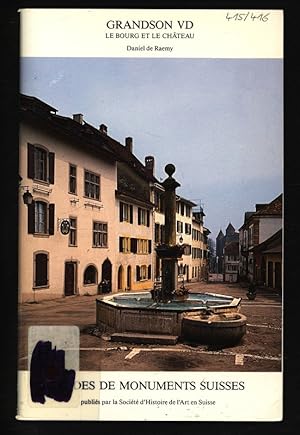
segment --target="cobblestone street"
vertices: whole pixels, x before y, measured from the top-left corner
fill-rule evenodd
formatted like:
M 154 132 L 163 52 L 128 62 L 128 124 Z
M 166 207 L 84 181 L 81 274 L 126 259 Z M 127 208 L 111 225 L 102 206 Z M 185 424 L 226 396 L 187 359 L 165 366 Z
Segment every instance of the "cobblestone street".
M 32 325 L 77 325 L 80 329 L 80 369 L 91 371 L 230 371 L 281 371 L 282 317 L 281 297 L 267 289 L 259 289 L 255 301 L 249 301 L 246 296 L 246 289 L 237 284 L 213 283 L 194 283 L 188 285 L 191 292 L 198 291 L 224 294 L 242 298 L 240 311 L 247 316 L 247 331 L 245 336 L 237 346 L 224 348 L 200 345 L 191 345 L 184 343 L 179 343 L 175 345 L 141 345 L 111 342 L 106 335 L 93 335 L 95 328 L 95 316 L 96 296 L 76 296 L 41 302 L 37 304 L 26 303 L 19 306 L 19 369 L 27 369 L 28 365 L 27 348 L 27 341 L 28 327 Z

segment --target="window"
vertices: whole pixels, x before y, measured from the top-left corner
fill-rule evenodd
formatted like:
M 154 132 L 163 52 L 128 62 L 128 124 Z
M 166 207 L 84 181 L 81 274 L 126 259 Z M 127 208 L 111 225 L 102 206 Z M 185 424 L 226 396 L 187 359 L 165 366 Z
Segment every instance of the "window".
M 163 225 L 161 225 L 160 230 L 161 243 L 165 243 L 165 226 Z
M 163 212 L 163 204 L 162 197 L 161 193 L 155 192 L 154 193 L 154 201 L 155 207 L 158 212 Z
M 97 270 L 95 266 L 91 265 L 90 265 L 85 269 L 84 276 L 84 283 L 85 285 L 90 284 L 96 284 L 97 282 Z
M 69 241 L 69 246 L 77 246 L 77 218 L 73 218 L 75 217 L 68 219 L 70 220 L 70 224 Z
M 47 232 L 47 203 L 42 202 L 40 201 L 36 201 L 35 204 L 35 233 L 41 233 L 46 234 Z
M 77 192 L 77 167 L 74 165 L 70 164 L 69 167 L 69 193 L 76 194 Z
M 248 237 L 247 230 L 244 230 L 243 235 L 243 246 L 246 250 L 248 247 Z
M 140 269 L 140 279 L 143 280 L 147 279 L 147 267 L 146 265 L 142 265 Z
M 185 234 L 191 234 L 191 224 L 185 223 Z
M 120 202 L 120 222 L 122 222 L 124 221 L 132 224 L 133 222 L 133 206 L 122 202 Z
M 185 245 L 184 250 L 184 255 L 191 255 L 191 245 Z
M 186 206 L 186 216 L 189 217 L 191 216 L 191 207 L 190 206 Z
M 35 145 L 28 143 L 27 153 L 28 157 L 27 166 L 27 172 L 28 178 L 37 180 L 49 183 L 54 184 L 54 168 L 55 154 L 49 151 L 45 148 L 39 145 Z
M 150 226 L 150 214 L 149 210 L 147 210 L 142 208 L 138 208 L 138 225 L 144 225 L 148 227 Z
M 177 200 L 176 202 L 176 212 L 179 213 L 179 210 L 180 204 Z
M 36 200 L 32 202 L 32 203 L 28 205 L 28 234 L 54 235 L 54 208 L 55 208 L 54 204 L 49 204 L 43 201 Z
M 93 247 L 107 247 L 108 245 L 108 224 L 103 222 L 93 222 Z
M 185 208 L 184 203 L 181 203 L 180 210 L 181 208 L 181 215 L 184 216 L 184 210 Z
M 230 271 L 237 271 L 237 265 L 227 265 L 227 270 Z
M 156 223 L 155 224 L 155 240 L 154 238 L 155 243 L 159 243 L 160 241 L 160 224 Z
M 141 265 L 143 266 L 136 266 L 136 281 L 139 281 L 144 280 L 151 279 L 151 268 L 150 264 L 148 267 L 145 265 Z M 149 279 L 149 274 L 150 274 L 150 278 Z
M 126 253 L 130 253 L 131 251 L 131 239 L 128 237 L 119 237 L 119 252 Z
M 254 225 L 250 226 L 248 232 L 248 236 L 249 246 L 252 246 L 253 244 L 253 226 Z
M 84 172 L 84 194 L 86 197 L 99 200 L 100 198 L 100 176 L 94 173 L 93 173 L 86 170 Z
M 177 233 L 183 233 L 183 222 L 179 221 L 177 221 Z
M 40 253 L 35 253 L 34 256 L 34 288 L 41 287 L 47 287 L 48 285 L 48 263 L 49 259 L 48 257 L 48 253 L 44 252 Z

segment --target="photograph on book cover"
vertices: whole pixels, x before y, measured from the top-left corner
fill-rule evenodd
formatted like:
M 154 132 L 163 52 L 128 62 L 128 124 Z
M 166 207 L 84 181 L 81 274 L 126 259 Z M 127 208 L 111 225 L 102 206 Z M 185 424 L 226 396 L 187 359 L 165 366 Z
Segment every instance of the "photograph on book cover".
M 23 9 L 20 14 L 19 250 L 18 365 L 18 420 L 281 421 L 283 398 L 282 252 L 283 204 L 283 10 Z

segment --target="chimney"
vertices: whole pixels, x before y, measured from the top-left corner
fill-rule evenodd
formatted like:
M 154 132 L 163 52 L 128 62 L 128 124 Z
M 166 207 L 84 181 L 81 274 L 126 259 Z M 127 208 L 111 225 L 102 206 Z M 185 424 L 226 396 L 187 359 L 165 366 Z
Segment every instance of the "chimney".
M 266 206 L 268 204 L 256 204 L 256 212 L 260 210 Z
M 146 156 L 145 159 L 145 166 L 147 171 L 152 175 L 154 175 L 154 167 L 155 161 L 153 156 Z
M 103 134 L 107 134 L 108 129 L 106 125 L 105 124 L 101 124 L 99 128 L 99 129 Z
M 125 146 L 127 150 L 131 153 L 133 152 L 133 141 L 132 137 L 126 137 L 125 140 Z
M 80 114 L 73 114 L 73 119 L 76 123 L 77 122 L 82 125 L 83 123 L 83 115 L 79 113 Z

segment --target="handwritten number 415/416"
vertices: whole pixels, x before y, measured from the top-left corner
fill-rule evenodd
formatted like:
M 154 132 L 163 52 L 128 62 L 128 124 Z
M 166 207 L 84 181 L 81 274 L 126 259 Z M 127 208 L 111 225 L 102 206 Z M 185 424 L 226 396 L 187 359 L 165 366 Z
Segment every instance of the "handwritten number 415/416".
M 238 13 L 231 13 L 227 12 L 226 17 L 226 18 L 229 22 L 230 20 L 239 21 L 244 21 L 248 20 L 257 21 L 267 22 L 269 18 L 269 14 L 271 13 L 262 14 L 264 13 L 256 14 L 252 12 Z

